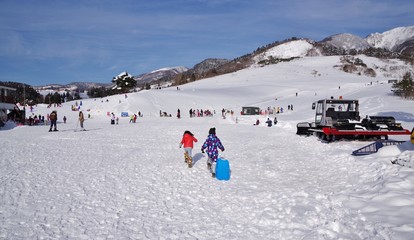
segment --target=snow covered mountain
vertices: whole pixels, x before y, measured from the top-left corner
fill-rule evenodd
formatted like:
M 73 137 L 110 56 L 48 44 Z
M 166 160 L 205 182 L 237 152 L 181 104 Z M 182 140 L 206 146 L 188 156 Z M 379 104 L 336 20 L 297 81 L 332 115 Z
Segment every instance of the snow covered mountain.
M 385 48 L 389 50 L 395 50 L 397 49 L 406 42 L 414 39 L 414 26 L 411 26 L 407 27 L 398 27 L 382 33 L 374 33 L 369 35 L 366 39 L 369 44 L 374 47 L 379 48 Z
M 252 53 L 239 57 L 208 71 L 202 75 L 196 75 L 192 81 L 205 77 L 209 77 L 238 71 L 242 69 L 258 65 L 276 64 L 282 61 L 289 61 L 295 58 L 301 58 L 307 56 L 324 56 L 345 55 L 349 54 L 354 55 L 360 53 L 375 57 L 384 58 L 398 58 L 403 54 L 409 57 L 414 57 L 414 26 L 404 27 L 396 28 L 386 32 L 373 34 L 365 38 L 348 33 L 337 34 L 328 37 L 319 42 L 316 42 L 310 39 L 303 39 L 293 38 L 280 42 L 276 42 L 260 48 Z
M 339 34 L 331 36 L 322 40 L 321 43 L 326 43 L 331 45 L 335 47 L 347 50 L 355 49 L 356 50 L 363 50 L 370 47 L 370 45 L 367 41 L 367 40 L 355 35 L 347 33 L 341 33 L 343 34 Z
M 191 72 L 192 72 L 195 74 L 202 75 L 207 72 L 213 69 L 215 69 L 229 62 L 229 60 L 225 59 L 214 59 L 211 58 L 204 60 L 193 67 Z
M 413 56 L 414 54 L 414 38 L 411 39 L 406 41 L 397 47 L 396 48 L 395 50 L 400 53 Z
M 156 70 L 155 70 L 149 73 L 145 73 L 137 76 L 132 77 L 139 83 L 137 84 L 150 82 L 158 80 L 162 78 L 169 77 L 171 77 L 177 74 L 182 73 L 188 70 L 188 68 L 182 66 L 179 66 L 175 67 L 164 68 Z
M 136 76 L 132 78 L 137 81 L 137 87 L 141 89 L 144 88 L 148 87 L 148 85 L 152 85 L 157 87 L 161 87 L 170 86 L 173 81 L 174 77 L 184 72 L 188 72 L 188 68 L 183 66 L 179 66 L 175 67 L 169 67 L 156 70 Z
M 75 91 L 82 92 L 91 88 L 104 87 L 108 87 L 112 84 L 108 83 L 108 84 L 103 83 L 89 82 L 74 82 L 65 85 L 61 84 L 52 84 L 40 86 L 34 86 L 33 88 L 39 92 L 44 91 L 54 92 L 59 91 L 66 91 L 64 90 L 71 91 Z
M 383 49 L 398 54 L 402 54 L 410 56 L 414 56 L 414 26 L 407 27 L 400 27 L 392 29 L 383 33 L 374 33 L 369 35 L 365 38 L 348 33 L 337 34 L 328 37 L 317 43 L 323 50 L 323 54 L 331 55 L 346 54 L 353 52 L 366 50 L 370 48 Z

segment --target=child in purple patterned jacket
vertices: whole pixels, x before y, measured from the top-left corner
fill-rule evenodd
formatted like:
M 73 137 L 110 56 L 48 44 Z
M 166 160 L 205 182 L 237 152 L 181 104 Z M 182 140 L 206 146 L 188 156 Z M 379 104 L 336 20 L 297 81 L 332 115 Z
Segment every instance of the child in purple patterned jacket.
M 226 150 L 225 149 L 220 140 L 216 135 L 216 129 L 214 128 L 210 128 L 209 133 L 209 134 L 203 145 L 200 152 L 204 153 L 204 150 L 207 149 L 208 160 L 207 161 L 207 167 L 211 173 L 213 178 L 214 176 L 215 178 L 215 167 L 218 156 L 218 148 L 222 151 Z

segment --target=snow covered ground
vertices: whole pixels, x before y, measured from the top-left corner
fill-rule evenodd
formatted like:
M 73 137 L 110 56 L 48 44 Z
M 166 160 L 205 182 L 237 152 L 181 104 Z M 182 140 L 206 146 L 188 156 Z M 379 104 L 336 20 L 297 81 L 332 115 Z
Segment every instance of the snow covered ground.
M 296 123 L 313 120 L 312 102 L 332 96 L 359 99 L 361 115 L 392 115 L 408 130 L 414 127 L 414 104 L 391 95 L 387 77 L 379 76 L 372 78 L 344 73 L 333 68 L 332 63 L 339 62 L 339 57 L 315 57 L 259 68 L 253 68 L 181 86 L 181 90 L 170 88 L 109 97 L 102 99 L 84 99 L 81 108 L 90 118 L 85 121 L 86 132 L 77 131 L 77 111 L 70 111 L 74 101 L 57 108 L 38 105 L 32 113 L 44 115 L 56 109 L 58 113 L 58 132 L 48 132 L 49 127 L 44 125 L 15 127 L 8 126 L 0 131 L 0 239 L 412 239 L 414 230 L 414 169 L 389 163 L 397 158 L 409 163 L 414 157 L 414 145 L 408 142 L 398 146 L 385 147 L 375 154 L 359 157 L 350 155 L 353 151 L 372 142 L 343 141 L 326 144 L 313 137 L 296 136 Z M 215 127 L 225 149 L 220 155 L 230 161 L 232 174 L 229 181 L 214 180 L 206 169 L 206 155 L 199 151 L 211 127 Z M 284 113 L 269 116 L 278 118 L 278 125 L 268 128 L 264 123 L 268 116 L 240 116 L 241 106 L 284 107 Z M 193 151 L 194 167 L 190 169 L 185 165 L 179 143 L 185 130 L 191 130 L 199 140 Z M 189 108 L 216 111 L 215 116 L 189 118 Z M 130 124 L 128 117 L 120 117 L 122 112 L 136 113 L 140 111 L 145 116 Z M 111 125 L 107 112 L 114 112 L 120 119 L 118 125 Z M 221 108 L 235 111 L 234 116 L 221 117 Z M 364 57 L 364 63 L 380 65 L 387 63 Z M 159 117 L 159 110 L 172 114 L 172 117 Z M 391 139 L 408 141 L 410 136 L 398 136 Z M 181 111 L 182 119 L 175 118 L 178 107 Z M 257 117 L 261 122 L 261 126 L 252 126 Z M 287 111 L 287 105 L 293 105 L 294 111 Z M 63 115 L 69 119 L 65 125 L 62 121 Z

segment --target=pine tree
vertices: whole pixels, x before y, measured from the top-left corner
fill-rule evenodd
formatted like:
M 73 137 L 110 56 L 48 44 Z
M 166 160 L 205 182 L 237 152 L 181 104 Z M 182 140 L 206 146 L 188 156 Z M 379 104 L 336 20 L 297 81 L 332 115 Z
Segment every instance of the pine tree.
M 395 94 L 403 98 L 410 99 L 414 99 L 414 84 L 413 79 L 410 72 L 406 72 L 408 73 L 405 73 L 401 81 L 397 81 L 399 82 L 393 84 L 392 88 L 394 93 Z
M 115 90 L 120 93 L 126 93 L 135 88 L 137 84 L 136 80 L 134 80 L 132 76 L 126 72 L 124 72 L 119 75 L 113 78 L 112 81 L 116 85 L 112 88 Z

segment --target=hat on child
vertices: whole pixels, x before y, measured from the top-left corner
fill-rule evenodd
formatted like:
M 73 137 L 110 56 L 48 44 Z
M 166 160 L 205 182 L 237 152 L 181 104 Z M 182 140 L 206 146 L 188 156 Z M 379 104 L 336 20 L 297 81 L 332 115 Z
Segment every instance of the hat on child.
M 216 129 L 214 128 L 210 128 L 209 133 L 210 134 L 216 134 Z

